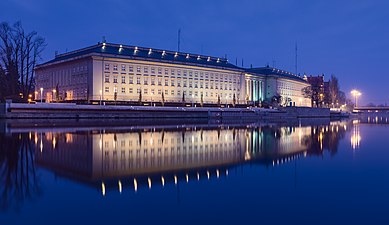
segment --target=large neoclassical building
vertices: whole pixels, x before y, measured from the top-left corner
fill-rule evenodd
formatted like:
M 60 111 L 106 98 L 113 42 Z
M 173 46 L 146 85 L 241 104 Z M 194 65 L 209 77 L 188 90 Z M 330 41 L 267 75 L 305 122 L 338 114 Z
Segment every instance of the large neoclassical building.
M 58 55 L 52 60 L 37 66 L 36 71 L 36 99 L 43 99 L 47 102 L 60 101 L 88 100 L 93 101 L 127 101 L 158 102 L 162 101 L 167 102 L 201 102 L 210 104 L 225 103 L 231 104 L 234 100 L 237 104 L 252 103 L 258 103 L 265 100 L 269 101 L 274 95 L 280 95 L 290 104 L 298 106 L 310 106 L 311 100 L 304 98 L 301 90 L 309 84 L 300 76 L 271 67 L 255 68 L 241 68 L 229 63 L 227 59 L 188 53 L 178 52 L 140 47 L 105 43 L 99 43 L 92 46 L 67 53 Z

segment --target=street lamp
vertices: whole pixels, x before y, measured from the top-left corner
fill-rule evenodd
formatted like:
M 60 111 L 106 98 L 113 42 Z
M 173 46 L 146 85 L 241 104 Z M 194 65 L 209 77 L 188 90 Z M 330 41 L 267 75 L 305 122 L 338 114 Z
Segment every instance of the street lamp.
M 359 91 L 354 89 L 354 90 L 351 91 L 351 93 L 355 98 L 355 109 L 357 106 L 357 100 L 360 95 L 361 97 L 361 92 L 359 92 Z
M 102 90 L 99 90 L 100 98 L 100 106 L 102 103 Z
M 53 98 L 52 96 L 53 103 L 54 101 L 54 97 L 56 100 L 55 95 L 56 95 L 56 89 L 54 89 L 52 90 L 53 94 Z M 56 101 L 55 99 L 55 103 Z
M 40 98 L 42 99 L 40 99 L 42 104 L 43 100 L 43 88 L 41 86 L 40 91 L 41 95 Z

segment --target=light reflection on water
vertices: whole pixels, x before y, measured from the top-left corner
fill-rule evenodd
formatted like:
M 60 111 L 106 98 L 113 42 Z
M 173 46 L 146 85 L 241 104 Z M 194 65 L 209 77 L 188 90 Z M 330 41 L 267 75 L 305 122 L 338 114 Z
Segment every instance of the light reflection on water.
M 247 165 L 257 165 L 266 167 L 280 167 L 315 156 L 329 155 L 334 157 L 339 150 L 340 143 L 349 132 L 350 147 L 355 150 L 361 147 L 362 135 L 360 126 L 367 124 L 385 123 L 386 118 L 371 118 L 367 117 L 357 120 L 325 122 L 303 123 L 299 122 L 279 124 L 275 123 L 247 124 L 198 124 L 151 126 L 83 127 L 43 127 L 36 128 L 17 126 L 7 128 L 5 133 L 0 133 L 1 149 L 0 153 L 1 195 L 0 215 L 14 209 L 23 211 L 23 205 L 40 199 L 45 190 L 46 177 L 38 175 L 40 170 L 55 174 L 56 179 L 67 179 L 75 182 L 69 185 L 80 185 L 88 187 L 91 191 L 97 190 L 96 199 L 99 195 L 107 199 L 111 195 L 150 189 L 161 189 L 173 185 L 176 189 L 181 185 L 189 185 L 194 182 L 210 181 L 228 178 L 231 170 Z

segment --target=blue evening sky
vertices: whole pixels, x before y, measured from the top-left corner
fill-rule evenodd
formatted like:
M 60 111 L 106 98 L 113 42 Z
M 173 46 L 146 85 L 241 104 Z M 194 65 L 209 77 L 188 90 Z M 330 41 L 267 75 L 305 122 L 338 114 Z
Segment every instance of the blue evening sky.
M 35 30 L 46 39 L 48 45 L 43 55 L 43 61 L 53 58 L 56 50 L 60 53 L 92 45 L 102 40 L 102 35 L 109 42 L 173 50 L 177 50 L 177 31 L 181 27 L 181 51 L 190 52 L 222 57 L 227 54 L 228 59 L 234 63 L 237 57 L 239 66 L 243 57 L 245 66 L 264 66 L 268 63 L 282 69 L 294 72 L 295 56 L 295 43 L 298 42 L 298 72 L 316 75 L 324 73 L 327 79 L 334 73 L 340 80 L 342 89 L 348 94 L 352 88 L 357 88 L 363 93 L 360 100 L 362 104 L 373 103 L 389 103 L 388 87 L 389 83 L 389 16 L 389 1 L 381 0 L 358 0 L 350 1 L 330 0 L 316 1 L 312 0 L 298 1 L 289 0 L 223 1 L 199 0 L 194 1 L 174 0 L 151 1 L 145 0 L 75 1 L 71 0 L 0 0 L 0 21 L 7 21 L 11 23 L 21 20 L 26 30 Z

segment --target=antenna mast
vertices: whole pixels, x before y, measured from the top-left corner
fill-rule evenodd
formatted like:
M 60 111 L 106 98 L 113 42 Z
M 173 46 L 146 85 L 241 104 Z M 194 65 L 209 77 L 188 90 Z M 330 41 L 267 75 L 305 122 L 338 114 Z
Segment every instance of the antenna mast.
M 296 40 L 295 47 L 295 74 L 298 74 L 298 53 L 297 42 Z
M 178 29 L 178 52 L 180 52 L 180 41 L 181 29 Z

